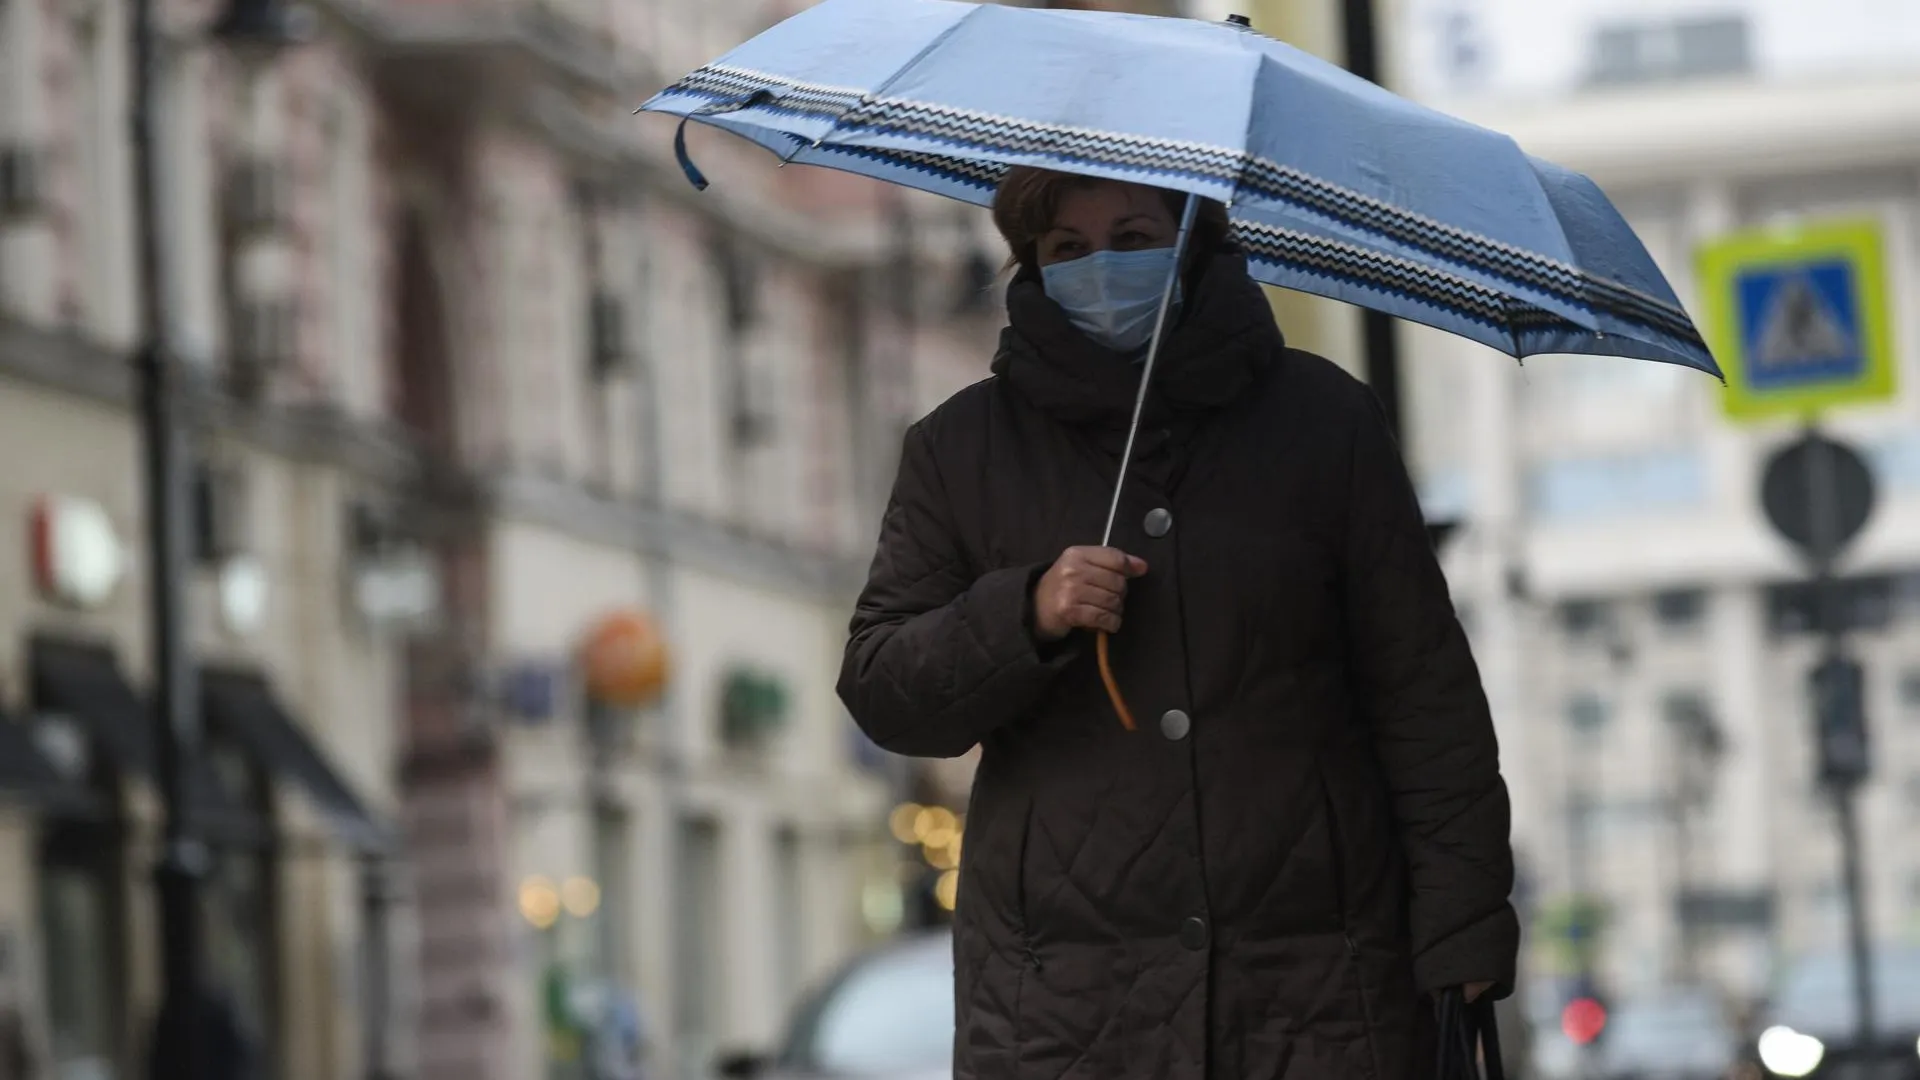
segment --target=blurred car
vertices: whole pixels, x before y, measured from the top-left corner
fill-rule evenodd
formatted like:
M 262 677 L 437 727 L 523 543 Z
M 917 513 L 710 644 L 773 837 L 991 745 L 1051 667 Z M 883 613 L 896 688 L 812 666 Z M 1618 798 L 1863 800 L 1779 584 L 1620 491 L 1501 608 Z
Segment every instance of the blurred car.
M 1875 1041 L 1866 1047 L 1856 1041 L 1856 1011 L 1850 955 L 1842 951 L 1814 954 L 1793 965 L 1773 1002 L 1761 1014 L 1761 1033 L 1755 1046 L 1761 1062 L 1773 1075 L 1792 1078 L 1815 1077 L 1825 1080 L 1920 1080 L 1920 947 L 1882 948 L 1874 952 Z
M 954 1026 L 952 939 L 948 932 L 931 932 L 903 938 L 857 958 L 798 1006 L 782 1044 L 773 1055 L 731 1054 L 718 1063 L 718 1074 L 731 1080 L 950 1080 Z
M 1740 1035 L 1722 1003 L 1713 993 L 1702 990 L 1674 990 L 1656 994 L 1638 996 L 1616 1004 L 1596 1053 L 1598 1075 L 1606 1080 L 1718 1080 L 1729 1075 L 1738 1063 Z
M 954 1025 L 952 935 L 943 931 L 908 936 L 859 957 L 797 1007 L 782 1045 L 771 1055 L 736 1053 L 723 1057 L 716 1065 L 717 1074 L 730 1080 L 950 1080 Z M 1528 1022 L 1516 997 L 1500 1007 L 1501 1034 L 1510 1075 L 1526 1075 Z

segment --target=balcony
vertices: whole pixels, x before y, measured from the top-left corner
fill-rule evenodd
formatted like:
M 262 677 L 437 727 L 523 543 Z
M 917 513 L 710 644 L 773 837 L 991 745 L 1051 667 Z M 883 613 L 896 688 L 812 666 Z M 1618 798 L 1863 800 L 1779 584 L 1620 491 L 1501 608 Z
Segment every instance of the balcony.
M 476 85 L 511 93 L 532 82 L 558 80 L 582 91 L 630 94 L 646 81 L 630 61 L 634 51 L 621 46 L 609 17 L 612 7 L 573 0 L 323 0 L 331 9 L 368 36 L 384 59 L 406 65 L 398 69 L 418 77 L 406 85 L 423 85 L 451 77 L 457 82 L 447 90 L 468 93 Z

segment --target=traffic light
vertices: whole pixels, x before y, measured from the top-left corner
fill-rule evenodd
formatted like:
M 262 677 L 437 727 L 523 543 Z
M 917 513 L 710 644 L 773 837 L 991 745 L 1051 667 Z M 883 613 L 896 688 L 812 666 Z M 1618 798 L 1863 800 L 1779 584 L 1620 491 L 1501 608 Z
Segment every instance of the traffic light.
M 1564 1006 L 1561 1016 L 1562 1031 L 1571 1041 L 1580 1046 L 1592 1045 L 1599 1039 L 1607 1024 L 1608 1014 L 1604 1004 L 1596 996 L 1580 996 L 1574 998 Z
M 1869 747 L 1864 706 L 1864 673 L 1860 662 L 1845 657 L 1831 656 L 1819 662 L 1811 674 L 1809 684 L 1816 724 L 1819 777 L 1823 783 L 1845 787 L 1857 785 L 1868 776 L 1870 769 Z

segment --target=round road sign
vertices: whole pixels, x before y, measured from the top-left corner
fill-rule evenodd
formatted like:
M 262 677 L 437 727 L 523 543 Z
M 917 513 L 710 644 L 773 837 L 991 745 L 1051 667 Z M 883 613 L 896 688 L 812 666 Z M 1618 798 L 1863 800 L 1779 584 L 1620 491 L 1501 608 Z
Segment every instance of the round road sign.
M 1766 463 L 1762 485 L 1762 503 L 1772 526 L 1814 562 L 1830 561 L 1857 535 L 1872 515 L 1876 497 L 1875 479 L 1867 462 L 1851 447 L 1811 431 L 1799 439 L 1777 450 Z

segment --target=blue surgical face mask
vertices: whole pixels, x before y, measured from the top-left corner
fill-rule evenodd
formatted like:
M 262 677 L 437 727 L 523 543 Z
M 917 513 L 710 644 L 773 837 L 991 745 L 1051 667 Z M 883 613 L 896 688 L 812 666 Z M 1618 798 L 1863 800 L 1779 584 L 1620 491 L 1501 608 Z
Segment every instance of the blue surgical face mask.
M 1093 340 L 1117 351 L 1132 353 L 1145 347 L 1152 335 L 1160 301 L 1176 264 L 1174 247 L 1129 251 L 1106 250 L 1042 268 L 1045 293 L 1063 308 L 1072 323 Z M 1174 303 L 1181 301 L 1177 282 Z

